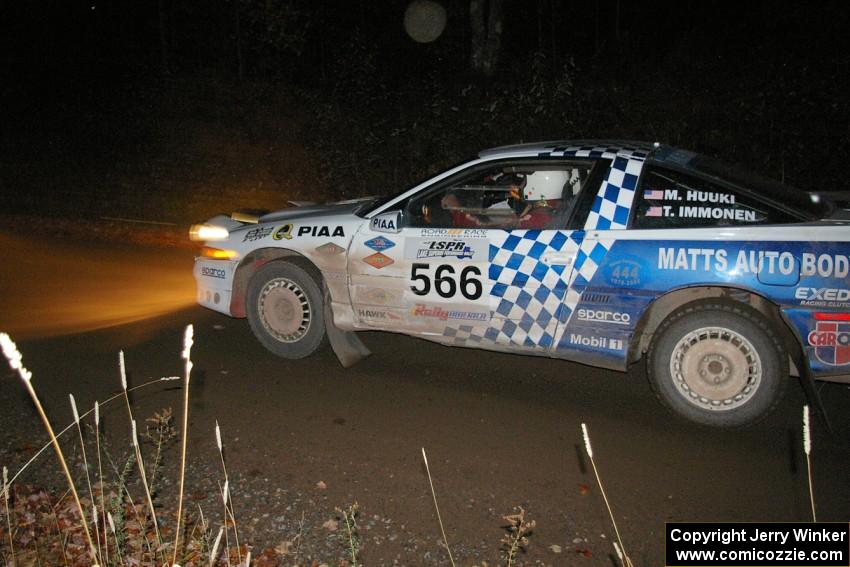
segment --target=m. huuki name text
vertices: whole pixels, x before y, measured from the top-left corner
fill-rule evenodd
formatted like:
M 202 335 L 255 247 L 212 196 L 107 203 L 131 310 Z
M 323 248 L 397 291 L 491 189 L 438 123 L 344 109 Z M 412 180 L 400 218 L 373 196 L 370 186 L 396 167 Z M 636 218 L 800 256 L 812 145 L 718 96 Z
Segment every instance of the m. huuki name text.
M 742 249 L 732 253 L 723 248 L 659 247 L 657 268 L 661 270 L 725 272 L 734 270 L 737 274 L 748 273 L 764 273 L 789 275 L 798 271 L 801 276 L 817 276 L 825 278 L 846 278 L 850 272 L 850 256 L 837 254 L 794 253 L 787 251 L 759 250 L 750 250 Z

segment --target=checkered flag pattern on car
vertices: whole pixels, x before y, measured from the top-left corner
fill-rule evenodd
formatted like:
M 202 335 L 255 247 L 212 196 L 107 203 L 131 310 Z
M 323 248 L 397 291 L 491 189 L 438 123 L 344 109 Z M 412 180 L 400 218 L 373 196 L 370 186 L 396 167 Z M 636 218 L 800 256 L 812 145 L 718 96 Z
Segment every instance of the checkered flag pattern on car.
M 525 348 L 536 347 L 548 348 L 557 343 L 561 335 L 555 335 L 569 318 L 581 295 L 607 250 L 599 242 L 579 242 L 575 237 L 581 233 L 561 231 L 521 230 L 517 231 L 499 231 L 491 241 L 489 277 L 491 281 L 490 304 L 492 318 L 489 327 L 462 326 L 445 328 L 444 335 L 453 344 L 463 344 L 489 342 L 504 346 Z M 549 251 L 573 253 L 576 257 L 576 269 L 561 265 L 548 265 L 541 260 L 542 256 Z
M 551 151 L 545 152 L 540 156 L 553 157 L 551 156 L 605 158 L 613 161 L 607 177 L 603 182 L 593 204 L 585 226 L 585 230 L 605 230 L 626 228 L 637 182 L 643 163 L 651 150 L 650 146 L 635 143 L 633 147 L 610 147 L 588 144 L 588 145 L 565 147 L 553 147 Z
M 548 347 L 552 345 L 557 321 L 562 317 L 561 310 L 568 287 L 569 269 L 563 265 L 547 265 L 541 259 L 544 253 L 551 251 L 576 253 L 581 245 L 565 231 L 519 230 L 515 231 L 504 231 L 491 241 L 489 278 L 492 282 L 490 301 L 493 317 L 490 328 L 485 333 L 485 338 L 501 344 L 528 347 Z
M 586 223 L 585 228 L 591 230 L 626 229 L 639 174 L 643 164 L 643 160 L 628 159 L 621 157 L 616 157 L 613 162 L 607 178 L 602 184 L 593 204 Z
M 444 335 L 453 344 L 480 344 L 486 342 L 517 348 L 550 348 L 560 342 L 567 322 L 586 288 L 615 240 L 583 240 L 573 231 L 515 230 L 511 231 L 494 231 L 491 238 L 489 278 L 492 284 L 490 299 L 492 318 L 489 327 L 464 326 L 446 329 Z M 544 155 L 572 157 L 600 157 L 613 160 L 608 176 L 600 187 L 585 225 L 585 232 L 593 230 L 613 230 L 626 228 L 638 177 L 649 148 L 616 149 L 594 146 L 555 147 Z M 574 266 L 548 265 L 540 259 L 546 251 L 576 253 Z

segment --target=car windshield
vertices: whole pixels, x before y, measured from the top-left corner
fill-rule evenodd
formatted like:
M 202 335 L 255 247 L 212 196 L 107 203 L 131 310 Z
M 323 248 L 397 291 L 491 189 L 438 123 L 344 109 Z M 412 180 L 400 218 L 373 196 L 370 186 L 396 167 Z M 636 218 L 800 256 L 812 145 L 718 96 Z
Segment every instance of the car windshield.
M 775 181 L 707 156 L 683 150 L 669 148 L 668 151 L 657 154 L 656 159 L 682 166 L 704 175 L 749 191 L 811 220 L 815 220 L 827 217 L 831 213 L 832 207 L 829 201 L 809 192 Z
M 379 196 L 372 200 L 365 203 L 354 212 L 358 217 L 364 217 L 413 188 L 419 186 L 427 181 L 472 160 L 467 159 L 460 162 L 458 162 L 436 174 L 430 174 L 402 190 L 389 195 L 385 195 Z

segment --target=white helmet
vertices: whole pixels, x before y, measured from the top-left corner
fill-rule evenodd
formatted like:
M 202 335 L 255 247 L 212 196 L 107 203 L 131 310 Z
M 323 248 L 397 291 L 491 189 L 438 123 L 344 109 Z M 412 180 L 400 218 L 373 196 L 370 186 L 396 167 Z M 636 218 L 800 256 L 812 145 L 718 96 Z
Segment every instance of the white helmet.
M 569 179 L 568 174 L 562 170 L 555 170 L 553 171 L 537 171 L 526 176 L 526 182 L 523 191 L 523 198 L 527 201 L 550 200 L 562 199 L 564 187 Z

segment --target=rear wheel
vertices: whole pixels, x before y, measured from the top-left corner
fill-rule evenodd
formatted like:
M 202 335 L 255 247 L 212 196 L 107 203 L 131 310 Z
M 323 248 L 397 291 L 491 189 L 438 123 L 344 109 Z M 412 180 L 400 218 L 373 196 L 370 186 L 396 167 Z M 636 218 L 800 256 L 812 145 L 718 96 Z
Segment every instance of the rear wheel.
M 754 423 L 768 415 L 781 398 L 788 376 L 787 358 L 783 353 L 780 342 L 763 317 L 752 309 L 732 303 L 710 301 L 689 305 L 668 317 L 658 329 L 649 351 L 648 370 L 650 382 L 657 396 L 669 409 L 693 421 L 712 426 L 733 427 Z
M 284 262 L 272 262 L 260 268 L 250 280 L 247 297 L 247 314 L 252 331 L 266 348 L 282 358 L 297 359 L 308 356 L 323 346 L 326 340 L 326 335 L 323 314 L 323 298 L 319 285 L 311 275 L 299 266 Z

